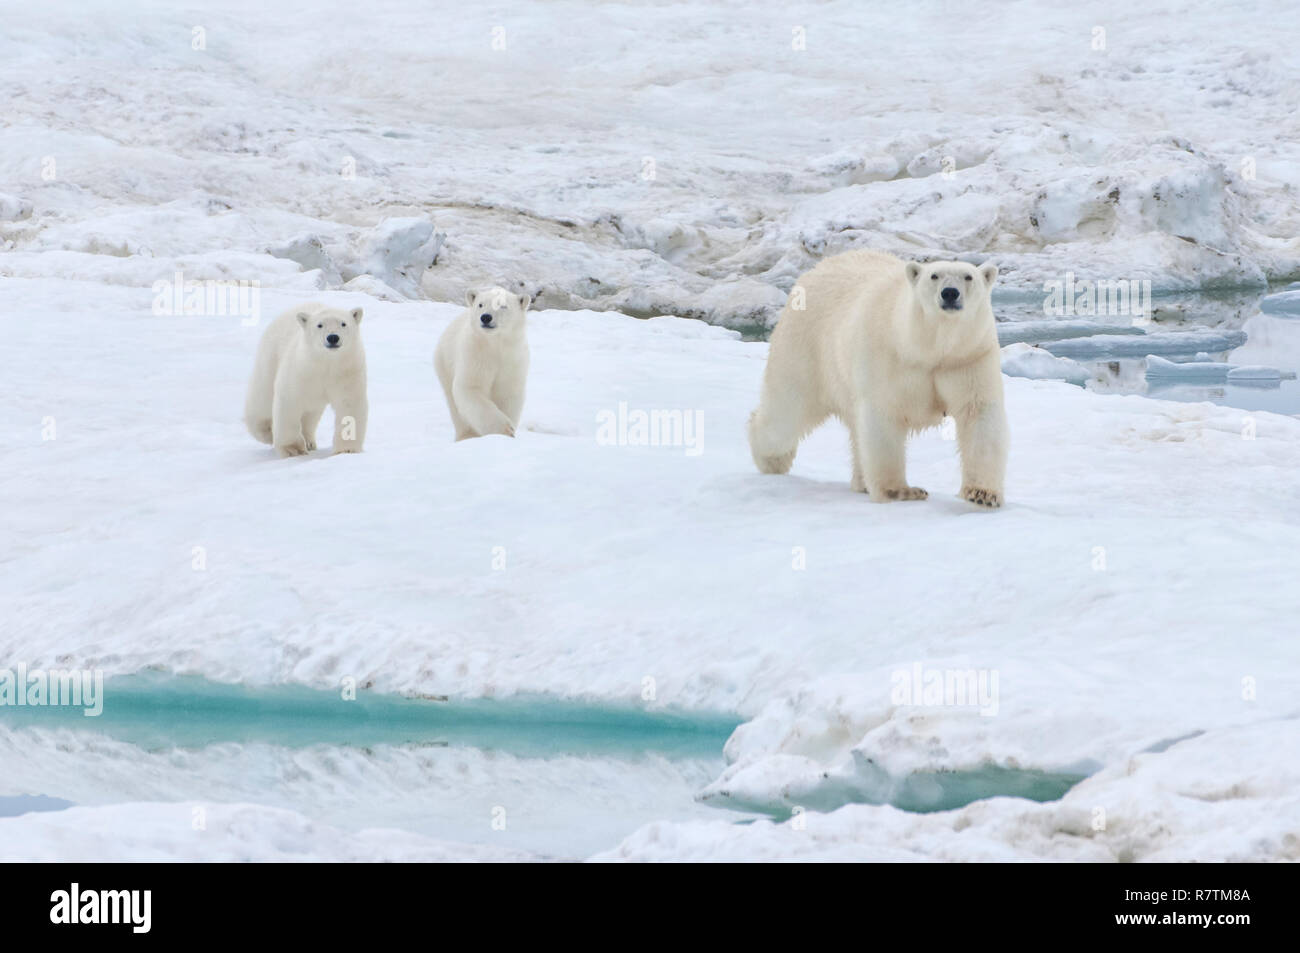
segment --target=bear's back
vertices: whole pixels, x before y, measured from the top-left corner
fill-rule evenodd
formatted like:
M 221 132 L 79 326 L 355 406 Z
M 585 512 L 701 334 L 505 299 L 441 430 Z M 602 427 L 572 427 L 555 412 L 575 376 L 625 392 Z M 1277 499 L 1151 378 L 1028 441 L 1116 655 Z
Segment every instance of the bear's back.
M 778 322 L 777 332 L 785 325 L 784 335 L 814 334 L 820 339 L 829 334 L 858 329 L 864 318 L 871 323 L 886 323 L 906 284 L 904 263 L 893 255 L 873 250 L 854 250 L 827 258 L 799 278 Z

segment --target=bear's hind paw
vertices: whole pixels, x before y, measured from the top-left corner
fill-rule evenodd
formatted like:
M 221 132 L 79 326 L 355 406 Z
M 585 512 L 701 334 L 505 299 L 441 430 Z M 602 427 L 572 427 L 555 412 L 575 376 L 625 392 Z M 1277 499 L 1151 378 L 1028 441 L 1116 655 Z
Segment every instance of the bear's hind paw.
M 969 487 L 963 487 L 960 493 L 961 498 L 974 504 L 990 508 L 999 508 L 1002 504 L 1002 495 L 994 491 Z
M 888 500 L 895 501 L 923 500 L 928 498 L 928 492 L 923 488 L 911 486 L 885 490 L 882 495 Z
M 904 486 L 884 489 L 871 493 L 871 499 L 875 502 L 885 502 L 919 500 L 924 500 L 928 498 L 928 493 L 924 488 L 909 486 Z

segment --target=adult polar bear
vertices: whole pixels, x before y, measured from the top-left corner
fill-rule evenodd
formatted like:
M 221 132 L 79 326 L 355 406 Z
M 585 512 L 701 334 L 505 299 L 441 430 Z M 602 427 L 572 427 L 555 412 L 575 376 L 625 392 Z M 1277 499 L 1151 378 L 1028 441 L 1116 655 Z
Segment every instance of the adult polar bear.
M 436 347 L 434 360 L 435 368 L 446 398 L 457 441 L 490 434 L 515 435 L 524 401 L 530 357 L 526 334 L 526 313 L 532 299 L 527 295 L 516 295 L 499 286 L 479 292 L 471 291 L 467 294 L 467 307 L 445 330 Z
M 333 406 L 335 417 L 333 453 L 362 451 L 368 418 L 366 363 L 359 330 L 363 309 L 341 310 L 310 302 L 285 311 L 268 326 L 261 339 L 246 397 L 245 422 L 251 434 L 261 442 L 273 444 L 280 456 L 297 456 L 316 450 L 316 431 L 326 406 Z
M 908 263 L 876 251 L 852 251 L 825 260 L 799 279 L 772 335 L 760 404 L 749 420 L 750 449 L 761 473 L 785 473 L 791 468 L 799 442 L 830 415 L 838 416 L 850 429 L 853 458 L 852 490 L 868 492 L 873 501 L 924 499 L 927 491 L 909 485 L 905 475 L 905 444 L 908 434 L 939 424 L 946 414 L 954 417 L 962 467 L 961 498 L 988 507 L 1001 506 L 1009 439 L 1004 406 L 1000 356 L 990 295 L 998 268 L 951 261 Z

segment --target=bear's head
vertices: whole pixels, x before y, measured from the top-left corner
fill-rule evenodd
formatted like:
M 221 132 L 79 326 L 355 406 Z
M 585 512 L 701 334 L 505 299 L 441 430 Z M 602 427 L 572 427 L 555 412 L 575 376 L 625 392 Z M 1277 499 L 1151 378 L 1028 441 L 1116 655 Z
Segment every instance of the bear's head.
M 363 314 L 363 309 L 358 307 L 350 310 L 327 308 L 300 310 L 296 316 L 311 350 L 333 353 L 344 352 L 355 346 L 359 339 L 359 327 Z
M 470 323 L 473 328 L 484 333 L 491 333 L 519 331 L 523 329 L 527 310 L 532 301 L 529 295 L 515 294 L 500 287 L 492 287 L 485 290 L 468 292 L 466 299 L 470 314 Z
M 981 314 L 983 308 L 990 305 L 990 294 L 998 273 L 997 265 L 987 264 L 980 267 L 961 261 L 937 261 L 933 262 L 909 262 L 906 266 L 907 279 L 922 310 L 927 316 L 959 318 L 964 316 Z

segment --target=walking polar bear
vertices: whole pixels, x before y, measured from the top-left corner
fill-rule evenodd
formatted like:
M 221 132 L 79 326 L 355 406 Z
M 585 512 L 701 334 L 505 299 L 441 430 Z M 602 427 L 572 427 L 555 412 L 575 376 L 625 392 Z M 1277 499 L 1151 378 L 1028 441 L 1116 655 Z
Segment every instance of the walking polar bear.
M 526 313 L 532 299 L 527 295 L 516 295 L 500 287 L 493 287 L 484 291 L 467 293 L 467 307 L 446 329 L 437 344 L 434 361 L 437 374 L 445 394 L 457 441 L 489 434 L 515 435 L 523 405 L 530 357 L 526 334 Z
M 366 363 L 359 330 L 364 309 L 341 310 L 310 303 L 291 308 L 275 319 L 267 328 L 260 341 L 246 398 L 245 422 L 251 434 L 261 442 L 272 444 L 281 456 L 300 456 L 316 449 L 316 431 L 326 406 L 333 407 L 335 418 L 333 453 L 362 451 L 368 418 Z
M 905 473 L 905 445 L 908 434 L 938 425 L 946 414 L 954 418 L 961 459 L 963 500 L 989 507 L 1002 506 L 1009 440 L 998 345 L 989 293 L 998 273 L 995 265 L 975 266 L 959 261 L 908 263 L 878 251 L 852 251 L 825 260 L 799 279 L 772 335 L 759 408 L 751 416 L 748 429 L 753 458 L 761 473 L 787 473 L 801 440 L 829 416 L 838 416 L 850 429 L 853 460 L 851 489 L 868 493 L 874 502 L 925 499 L 926 490 L 909 485 Z

